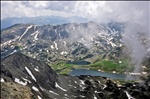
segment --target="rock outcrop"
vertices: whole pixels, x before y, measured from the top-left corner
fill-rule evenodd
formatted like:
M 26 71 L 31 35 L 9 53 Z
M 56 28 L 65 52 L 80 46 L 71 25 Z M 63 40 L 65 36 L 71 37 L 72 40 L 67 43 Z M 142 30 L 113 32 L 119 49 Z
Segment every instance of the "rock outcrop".
M 120 86 L 119 87 L 116 83 L 109 79 L 105 77 L 95 76 L 87 76 L 83 75 L 77 76 L 62 75 L 58 75 L 52 70 L 50 66 L 40 61 L 26 56 L 20 53 L 15 53 L 11 55 L 2 60 L 1 71 L 1 98 L 4 99 L 56 99 L 108 99 L 149 99 L 150 97 L 150 79 L 147 79 L 145 82 L 141 83 L 126 83 Z

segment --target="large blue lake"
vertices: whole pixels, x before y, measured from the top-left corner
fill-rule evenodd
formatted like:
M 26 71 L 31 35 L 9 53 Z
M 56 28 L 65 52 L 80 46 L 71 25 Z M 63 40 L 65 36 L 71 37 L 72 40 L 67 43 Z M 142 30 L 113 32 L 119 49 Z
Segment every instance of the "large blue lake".
M 108 77 L 106 78 L 117 79 L 126 79 L 126 75 L 122 74 L 109 73 L 97 71 L 84 69 L 75 69 L 68 74 L 74 76 L 85 75 L 97 76 Z

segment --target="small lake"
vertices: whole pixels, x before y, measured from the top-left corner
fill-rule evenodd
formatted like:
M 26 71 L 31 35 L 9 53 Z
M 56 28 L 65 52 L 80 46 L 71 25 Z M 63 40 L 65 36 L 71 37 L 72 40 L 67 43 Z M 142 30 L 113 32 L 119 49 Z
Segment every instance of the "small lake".
M 68 64 L 81 65 L 89 65 L 91 63 L 87 61 L 74 61 L 72 62 L 67 62 Z
M 109 78 L 114 79 L 126 79 L 126 75 L 122 74 L 109 73 L 97 71 L 84 69 L 75 69 L 69 73 L 69 75 L 74 76 L 87 75 L 96 76 L 100 76 Z

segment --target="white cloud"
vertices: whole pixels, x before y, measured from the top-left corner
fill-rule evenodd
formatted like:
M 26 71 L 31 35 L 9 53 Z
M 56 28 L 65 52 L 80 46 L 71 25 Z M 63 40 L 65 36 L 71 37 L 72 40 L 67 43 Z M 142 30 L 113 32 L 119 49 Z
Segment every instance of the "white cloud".
M 13 17 L 19 17 L 26 16 L 31 17 L 40 16 L 44 16 L 48 15 L 46 16 L 52 15 L 61 16 L 65 17 L 72 16 L 74 15 L 71 13 L 69 13 L 70 8 L 73 7 L 73 2 L 67 2 L 69 3 L 65 2 L 51 1 L 1 1 L 1 15 L 2 13 L 1 18 L 4 19 L 2 18 Z
M 95 20 L 101 22 L 105 22 L 109 20 L 118 20 L 122 21 L 135 20 L 139 20 L 144 17 L 143 15 L 147 13 L 148 15 L 148 8 L 149 4 L 148 1 L 1 1 L 1 10 L 2 18 L 11 17 L 16 17 L 27 16 L 31 17 L 36 16 L 53 15 L 64 16 L 64 17 L 76 15 L 77 16 L 87 17 Z

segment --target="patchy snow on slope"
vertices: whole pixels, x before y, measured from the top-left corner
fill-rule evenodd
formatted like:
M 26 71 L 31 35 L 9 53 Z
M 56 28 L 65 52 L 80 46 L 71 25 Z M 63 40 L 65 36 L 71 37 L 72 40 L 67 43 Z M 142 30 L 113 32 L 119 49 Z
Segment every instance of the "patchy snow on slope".
M 1 43 L 1 47 L 9 44 L 13 41 L 12 40 L 8 40 L 10 41 L 7 41 L 2 44 Z
M 22 49 L 26 49 L 28 47 L 26 46 Z
M 55 88 L 56 87 L 64 91 L 68 91 L 67 90 L 61 87 L 57 84 L 57 81 L 55 84 Z
M 44 87 L 43 89 L 41 86 L 39 86 L 42 91 L 44 91 Z
M 123 61 L 119 61 L 120 65 L 122 62 Z
M 36 91 L 39 91 L 38 88 L 37 88 L 34 86 L 32 86 L 32 89 Z
M 63 41 L 64 46 L 66 46 L 66 41 Z
M 39 96 L 38 94 L 38 99 L 43 99 Z
M 94 94 L 94 99 L 98 99 L 97 98 Z
M 5 82 L 3 78 L 1 78 L 1 82 Z
M 77 84 L 78 84 L 77 81 L 73 81 Z
M 26 67 L 25 68 L 28 73 L 32 78 L 35 82 L 36 80 L 31 71 Z
M 21 80 L 17 78 L 16 77 L 14 81 L 24 86 L 28 85 L 27 84 L 27 81 L 24 82 L 20 81 Z
M 22 38 L 27 32 L 31 27 L 32 29 L 32 25 L 31 25 L 28 27 L 27 28 L 24 33 L 20 36 L 19 40 L 19 42 Z
M 31 83 L 31 81 L 22 77 L 23 80 L 27 82 Z
M 126 96 L 127 94 L 128 99 L 135 99 L 126 91 L 125 90 Z
M 37 35 L 38 37 L 39 31 L 36 31 L 36 33 L 34 37 L 35 40 L 38 40 Z
M 39 72 L 39 70 L 37 66 L 36 68 L 33 69 L 38 72 Z
M 85 85 L 85 84 L 83 80 L 80 80 L 80 84 L 79 85 L 82 89 L 82 90 L 86 87 L 82 86 Z
M 108 86 L 104 85 L 102 85 L 105 86 L 101 89 L 104 89 Z
M 82 80 L 80 80 L 80 84 L 85 85 L 84 81 Z
M 72 85 L 68 84 L 69 87 L 72 87 Z
M 80 97 L 85 98 L 87 96 L 80 95 Z
M 55 46 L 56 50 L 58 50 L 57 43 L 54 41 Z
M 57 95 L 59 95 L 59 94 L 54 92 L 54 91 L 49 90 L 50 93 Z
M 10 55 L 18 51 L 16 50 L 14 50 L 14 51 L 10 53 Z
M 63 51 L 59 54 L 63 55 L 68 53 L 69 52 Z
M 54 49 L 54 47 L 55 46 L 51 45 L 51 49 Z
M 13 32 L 14 32 L 14 30 L 10 31 Z
M 109 43 L 110 43 L 112 47 L 116 47 L 116 45 L 110 41 Z
M 73 27 L 73 30 L 77 29 L 75 28 L 77 27 Z

